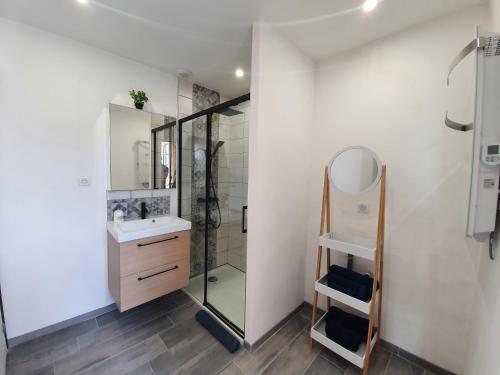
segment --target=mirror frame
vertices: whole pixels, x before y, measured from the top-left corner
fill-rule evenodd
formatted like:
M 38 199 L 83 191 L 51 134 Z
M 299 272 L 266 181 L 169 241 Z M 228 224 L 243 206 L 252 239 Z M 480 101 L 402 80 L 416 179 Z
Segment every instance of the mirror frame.
M 329 162 L 328 171 L 328 178 L 330 182 L 334 187 L 337 190 L 343 193 L 354 195 L 360 195 L 368 192 L 374 189 L 379 183 L 381 178 L 382 170 L 382 164 L 380 159 L 374 151 L 367 147 L 357 145 L 359 146 L 351 146 L 344 148 L 337 152 Z M 355 150 L 358 149 L 369 152 L 372 156 L 375 161 L 376 161 L 377 165 L 378 172 L 376 177 L 372 184 L 365 189 L 361 191 L 357 192 L 353 192 L 345 191 L 339 188 L 334 182 L 331 175 L 331 171 L 334 163 L 337 158 L 342 154 L 350 150 Z

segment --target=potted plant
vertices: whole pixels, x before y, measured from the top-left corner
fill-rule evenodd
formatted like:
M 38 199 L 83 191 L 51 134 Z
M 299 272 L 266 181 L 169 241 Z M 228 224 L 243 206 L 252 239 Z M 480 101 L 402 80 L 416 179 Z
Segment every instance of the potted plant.
M 146 101 L 148 101 L 148 97 L 146 95 L 144 91 L 140 91 L 130 90 L 129 93 L 134 102 L 135 107 L 138 109 L 142 110 Z

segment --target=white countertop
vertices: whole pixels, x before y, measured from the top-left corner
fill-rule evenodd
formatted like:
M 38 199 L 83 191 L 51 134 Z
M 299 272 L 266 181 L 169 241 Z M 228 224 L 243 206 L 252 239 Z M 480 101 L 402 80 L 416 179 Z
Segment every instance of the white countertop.
M 182 231 L 191 229 L 191 222 L 181 218 L 173 216 L 159 216 L 141 220 L 136 220 L 126 221 L 116 224 L 112 221 L 107 222 L 107 230 L 119 244 L 120 243 L 165 234 Z

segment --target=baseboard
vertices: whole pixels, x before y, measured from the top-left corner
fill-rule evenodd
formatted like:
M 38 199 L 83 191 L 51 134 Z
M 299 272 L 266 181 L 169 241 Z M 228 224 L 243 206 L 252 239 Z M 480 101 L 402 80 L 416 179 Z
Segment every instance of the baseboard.
M 275 333 L 282 327 L 283 327 L 286 322 L 300 311 L 307 303 L 303 302 L 296 308 L 278 323 L 256 341 L 255 343 L 251 344 L 246 341 L 244 342 L 244 346 L 250 353 L 261 345 Z
M 409 362 L 432 371 L 437 375 L 457 375 L 430 362 L 415 355 L 387 341 L 381 339 L 381 344 L 384 349 L 396 355 Z M 309 302 L 304 302 L 288 315 L 252 345 L 245 341 L 244 345 L 247 350 L 251 352 L 261 345 L 282 327 L 286 324 L 286 322 L 305 306 L 313 307 Z M 318 308 L 318 316 L 321 316 L 325 312 Z
M 34 339 L 57 331 L 87 320 L 95 318 L 105 313 L 117 309 L 116 304 L 113 303 L 109 305 L 89 312 L 69 319 L 34 331 L 18 336 L 8 339 L 8 344 L 9 348 L 19 345 L 23 343 Z
M 431 371 L 436 374 L 441 375 L 455 375 L 454 373 L 447 370 L 438 366 L 407 351 L 391 343 L 381 339 L 381 344 L 383 348 L 392 353 L 418 366 L 423 367 Z

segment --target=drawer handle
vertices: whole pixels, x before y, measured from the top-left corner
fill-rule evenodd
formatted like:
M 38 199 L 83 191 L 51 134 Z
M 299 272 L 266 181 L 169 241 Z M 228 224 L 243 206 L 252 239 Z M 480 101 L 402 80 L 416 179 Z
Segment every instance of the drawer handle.
M 140 243 L 136 245 L 139 247 L 151 245 L 158 243 L 164 242 L 177 239 L 180 237 L 178 236 L 176 236 L 171 238 L 155 241 L 151 242 L 142 244 Z
M 145 277 L 138 277 L 138 279 L 136 280 L 140 281 L 156 276 L 164 273 L 172 271 L 179 268 L 180 267 L 176 266 L 175 267 L 159 272 L 153 274 Z

